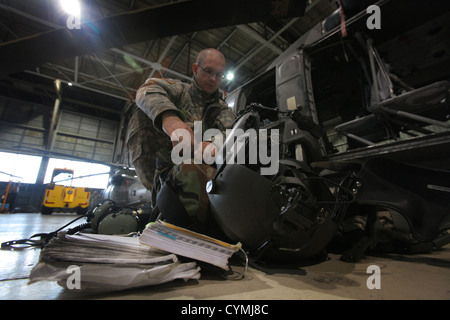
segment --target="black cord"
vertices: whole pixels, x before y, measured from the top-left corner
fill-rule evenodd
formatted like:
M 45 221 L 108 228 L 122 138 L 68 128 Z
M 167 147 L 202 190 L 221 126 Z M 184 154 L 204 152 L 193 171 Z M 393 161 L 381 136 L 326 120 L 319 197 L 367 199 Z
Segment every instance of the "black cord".
M 56 230 L 57 231 L 55 231 L 51 233 L 56 233 L 68 226 L 78 220 L 85 217 L 84 215 L 79 217 L 78 217 L 65 225 Z
M 88 223 L 85 223 L 70 229 L 66 232 L 67 234 L 72 235 L 80 231 L 91 227 L 91 223 L 87 222 Z
M 85 216 L 80 216 L 65 225 L 54 231 L 49 233 L 40 233 L 32 235 L 30 238 L 26 239 L 13 240 L 4 242 L 1 244 L 1 248 L 4 249 L 8 248 L 11 249 L 16 249 L 37 246 L 43 248 L 51 239 L 57 235 L 57 233 L 66 227 Z M 38 240 L 34 240 L 34 238 L 38 237 L 40 238 Z

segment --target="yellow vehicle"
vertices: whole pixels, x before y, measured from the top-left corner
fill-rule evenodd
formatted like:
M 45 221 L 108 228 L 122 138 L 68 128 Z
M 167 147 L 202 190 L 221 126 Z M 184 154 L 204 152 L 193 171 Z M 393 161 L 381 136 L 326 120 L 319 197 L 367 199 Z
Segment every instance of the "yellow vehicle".
M 46 187 L 44 198 L 41 210 L 41 214 L 51 214 L 54 210 L 58 210 L 66 212 L 71 211 L 77 212 L 77 214 L 85 214 L 88 210 L 91 188 L 77 187 L 72 186 L 74 170 L 68 169 L 57 169 L 55 168 L 53 172 L 51 182 Z

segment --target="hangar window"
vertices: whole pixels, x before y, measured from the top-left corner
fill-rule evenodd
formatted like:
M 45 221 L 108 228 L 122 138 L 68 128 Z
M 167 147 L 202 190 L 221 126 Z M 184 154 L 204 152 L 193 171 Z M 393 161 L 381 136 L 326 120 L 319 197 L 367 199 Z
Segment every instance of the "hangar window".
M 66 160 L 61 159 L 51 158 L 49 162 L 45 177 L 44 183 L 49 183 L 54 169 L 57 168 L 65 168 L 74 170 L 73 186 L 78 187 L 88 187 L 102 189 L 107 188 L 109 177 L 110 167 L 105 165 L 86 162 Z M 0 181 L 4 182 L 13 181 L 28 184 L 35 184 L 40 167 L 42 158 L 38 156 L 25 155 L 12 153 L 0 152 Z
M 0 152 L 0 181 L 7 182 L 11 180 L 23 183 L 28 183 L 32 184 L 36 182 L 37 175 L 39 171 L 41 161 L 41 157 L 37 156 L 24 155 L 11 153 Z

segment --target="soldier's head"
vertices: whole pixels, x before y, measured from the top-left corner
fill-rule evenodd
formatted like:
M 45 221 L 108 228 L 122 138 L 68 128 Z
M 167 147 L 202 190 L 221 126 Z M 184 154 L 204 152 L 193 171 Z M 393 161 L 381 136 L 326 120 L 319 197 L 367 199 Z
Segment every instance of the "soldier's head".
M 219 51 L 213 48 L 209 48 L 201 51 L 198 56 L 196 61 L 193 65 L 194 78 L 198 86 L 204 91 L 208 94 L 212 94 L 218 89 L 223 78 L 226 66 L 225 58 L 223 54 Z

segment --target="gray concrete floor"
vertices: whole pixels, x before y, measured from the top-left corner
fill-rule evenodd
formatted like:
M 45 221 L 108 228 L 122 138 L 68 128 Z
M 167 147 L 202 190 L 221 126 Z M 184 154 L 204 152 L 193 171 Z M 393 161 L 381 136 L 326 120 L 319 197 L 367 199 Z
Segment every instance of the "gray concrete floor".
M 338 300 L 350 299 L 365 300 L 430 300 L 450 300 L 450 244 L 441 250 L 425 254 L 406 255 L 390 254 L 366 257 L 358 263 L 348 263 L 340 261 L 338 255 L 330 255 L 328 260 L 315 265 L 302 267 L 275 267 L 262 270 L 250 266 L 242 280 L 225 280 L 211 273 L 202 274 L 200 280 L 174 281 L 164 284 L 118 292 L 93 295 L 62 288 L 55 283 L 46 281 L 28 284 L 28 275 L 38 260 L 41 249 L 31 248 L 19 250 L 0 250 L 0 300 L 7 300 L 107 299 L 136 300 L 255 300 Z M 76 218 L 76 216 L 57 214 L 42 216 L 37 213 L 17 213 L 13 214 L 0 214 L 0 242 L 30 237 L 37 233 L 47 233 L 57 229 Z M 367 280 L 373 274 L 366 271 L 372 264 L 380 268 L 380 289 L 368 289 Z M 86 221 L 80 218 L 72 227 Z

